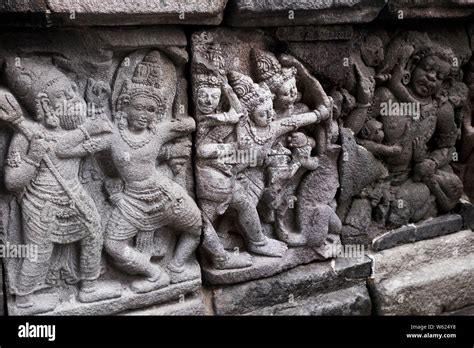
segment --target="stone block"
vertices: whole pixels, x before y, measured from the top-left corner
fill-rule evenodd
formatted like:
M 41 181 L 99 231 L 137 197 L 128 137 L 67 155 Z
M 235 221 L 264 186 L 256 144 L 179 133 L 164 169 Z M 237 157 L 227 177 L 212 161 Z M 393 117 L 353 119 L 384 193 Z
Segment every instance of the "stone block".
M 273 308 L 272 313 L 297 299 L 298 302 L 307 300 L 311 302 L 310 298 L 321 294 L 355 286 L 359 284 L 357 279 L 364 278 L 370 275 L 370 261 L 366 257 L 362 260 L 356 259 L 339 259 L 299 266 L 280 274 L 270 277 L 233 285 L 221 287 L 215 287 L 213 291 L 213 301 L 216 315 L 249 313 L 266 308 Z M 322 309 L 316 309 L 317 305 L 314 309 L 315 312 Z
M 387 232 L 380 236 L 375 238 L 372 243 L 372 248 L 376 251 L 378 251 L 394 247 L 399 245 L 432 238 L 461 231 L 463 228 L 463 219 L 461 215 L 455 214 L 448 214 L 426 220 L 416 224 L 407 225 L 391 231 Z
M 380 315 L 438 315 L 464 308 L 474 303 L 474 289 L 472 285 L 474 281 L 474 234 L 470 231 L 461 231 L 461 232 L 400 246 L 373 254 L 374 271 L 369 283 L 373 297 L 373 303 L 376 313 Z
M 47 0 L 39 1 L 7 0 L 0 4 L 0 16 L 3 20 L 1 25 L 26 25 L 52 27 L 63 26 L 125 25 L 190 24 L 216 25 L 221 23 L 227 0 L 190 1 L 186 0 L 165 1 L 159 0 L 87 0 L 83 1 L 67 0 Z
M 263 0 L 259 1 L 237 0 L 231 0 L 228 5 L 229 16 L 228 21 L 230 25 L 235 26 L 255 27 L 258 26 L 281 26 L 304 25 L 322 25 L 348 23 L 366 23 L 374 20 L 385 5 L 385 0 L 355 0 L 307 1 L 288 0 L 280 1 Z
M 391 18 L 402 19 L 437 19 L 460 18 L 470 17 L 474 12 L 474 1 L 470 0 L 447 0 L 443 1 L 433 0 L 426 0 L 422 1 L 414 0 L 389 0 L 386 8 L 388 14 Z
M 273 315 L 288 316 L 292 315 L 301 316 L 311 315 L 324 316 L 367 316 L 371 314 L 371 302 L 365 281 L 361 281 L 356 285 L 338 290 L 311 295 L 306 297 L 304 295 L 301 299 L 297 298 L 293 298 L 285 303 L 262 308 L 258 310 L 247 313 L 245 315 Z

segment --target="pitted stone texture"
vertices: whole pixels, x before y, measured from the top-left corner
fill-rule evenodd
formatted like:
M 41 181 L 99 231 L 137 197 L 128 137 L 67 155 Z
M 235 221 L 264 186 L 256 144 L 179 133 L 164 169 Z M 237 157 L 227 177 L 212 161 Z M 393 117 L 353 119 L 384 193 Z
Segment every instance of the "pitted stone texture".
M 324 252 L 324 247 L 317 250 L 310 248 L 301 247 L 297 248 L 289 249 L 282 258 L 272 258 L 261 256 L 253 256 L 254 262 L 252 266 L 248 268 L 235 269 L 229 270 L 220 270 L 212 267 L 206 262 L 202 265 L 203 277 L 208 283 L 215 285 L 232 284 L 244 282 L 271 276 L 281 273 L 300 264 L 304 264 L 316 261 L 322 261 L 332 256 Z
M 113 299 L 90 303 L 80 303 L 76 299 L 62 305 L 58 309 L 44 314 L 56 316 L 82 315 L 109 315 L 121 313 L 125 311 L 141 308 L 146 308 L 150 306 L 155 306 L 156 311 L 161 312 L 165 315 L 169 312 L 177 312 L 178 308 L 170 308 L 169 306 L 177 303 L 181 300 L 195 296 L 200 296 L 199 292 L 201 288 L 201 284 L 200 280 L 195 280 L 182 283 L 174 284 L 164 288 L 146 293 L 140 294 L 135 294 L 129 289 L 123 289 L 121 297 Z M 8 301 L 10 315 L 24 315 L 23 311 L 15 306 L 13 298 L 9 296 Z M 194 303 L 188 303 L 191 307 L 182 306 L 181 310 L 184 311 L 194 308 Z
M 388 249 L 399 245 L 432 238 L 461 231 L 463 228 L 463 219 L 461 215 L 455 214 L 449 214 L 430 219 L 417 224 L 411 224 L 388 232 L 374 239 L 372 245 L 373 249 L 377 251 Z
M 474 13 L 474 1 L 470 0 L 426 0 L 422 1 L 414 0 L 389 0 L 387 8 L 387 12 L 390 17 L 400 19 L 425 18 L 430 18 L 434 19 L 441 18 L 460 18 L 472 16 Z
M 302 299 L 295 298 L 285 303 L 263 308 L 246 314 L 249 315 L 279 315 L 283 316 L 290 315 L 299 315 L 297 316 L 312 315 L 324 316 L 337 315 L 353 316 L 362 315 L 366 316 L 371 314 L 371 303 L 368 291 L 364 280 L 353 286 L 330 292 L 318 294 Z
M 337 259 L 330 261 L 299 266 L 288 271 L 275 276 L 230 286 L 215 288 L 213 301 L 215 310 L 218 315 L 251 313 L 268 307 L 276 309 L 272 312 L 278 311 L 278 308 L 285 308 L 286 304 L 291 304 L 295 301 L 302 302 L 306 300 L 310 301 L 311 297 L 361 284 L 355 279 L 369 277 L 371 263 L 366 257 L 362 259 Z M 317 306 L 308 311 L 325 311 Z
M 199 291 L 197 294 L 187 297 L 183 296 L 178 299 L 178 301 L 172 302 L 162 305 L 156 306 L 152 306 L 147 308 L 129 311 L 121 313 L 118 315 L 137 316 L 186 316 L 197 316 L 206 315 L 206 311 Z
M 286 0 L 281 1 L 263 0 L 254 1 L 244 0 L 231 0 L 228 5 L 230 14 L 229 23 L 234 26 L 280 26 L 303 25 L 322 25 L 346 23 L 366 23 L 371 21 L 376 18 L 385 5 L 385 0 L 350 0 L 310 1 Z
M 25 24 L 39 25 L 48 27 L 55 26 L 110 25 L 139 25 L 162 24 L 195 24 L 216 25 L 221 23 L 227 0 L 210 0 L 202 1 L 176 0 L 172 1 L 154 0 L 86 0 L 82 1 L 70 0 L 44 0 L 40 1 L 6 0 L 0 7 L 0 15 L 5 16 L 6 24 L 12 25 Z M 12 16 L 10 21 L 5 15 Z
M 380 315 L 436 315 L 456 310 L 474 304 L 474 289 L 472 285 L 474 281 L 474 234 L 470 231 L 463 231 L 458 233 L 401 246 L 373 254 L 374 266 L 373 278 L 369 283 L 372 291 L 376 313 Z

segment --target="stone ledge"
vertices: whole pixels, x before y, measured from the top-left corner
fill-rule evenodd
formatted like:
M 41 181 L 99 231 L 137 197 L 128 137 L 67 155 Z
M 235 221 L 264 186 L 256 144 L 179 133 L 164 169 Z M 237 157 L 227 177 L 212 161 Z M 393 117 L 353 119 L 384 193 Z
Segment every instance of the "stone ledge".
M 8 16 L 4 16 L 4 24 L 9 25 L 58 26 L 109 25 L 137 25 L 160 24 L 192 24 L 217 25 L 222 22 L 223 14 L 226 4 L 226 0 L 209 0 L 205 3 L 201 1 L 177 0 L 170 1 L 156 0 L 83 0 L 79 1 L 73 0 L 45 0 L 41 1 L 5 0 L 0 6 L 0 14 L 13 15 L 10 21 Z
M 301 300 L 313 296 L 355 286 L 360 278 L 364 278 L 370 276 L 370 260 L 365 256 L 363 260 L 353 259 L 337 259 L 329 261 L 312 263 L 307 265 L 299 266 L 288 271 L 271 277 L 233 285 L 213 288 L 213 301 L 216 314 L 221 315 L 250 313 L 261 309 L 287 303 L 292 300 L 297 299 Z
M 461 215 L 455 214 L 449 214 L 423 221 L 417 224 L 412 224 L 389 231 L 378 237 L 373 240 L 372 245 L 373 250 L 379 251 L 391 248 L 402 244 L 411 243 L 461 231 L 463 227 L 463 219 Z
M 128 310 L 142 308 L 149 306 L 155 306 L 161 304 L 178 303 L 182 295 L 186 297 L 199 292 L 201 288 L 201 282 L 199 278 L 198 280 L 190 281 L 171 285 L 161 289 L 142 294 L 133 293 L 129 288 L 123 289 L 121 297 L 107 300 L 90 303 L 83 303 L 79 302 L 74 298 L 66 303 L 62 303 L 59 309 L 45 313 L 47 315 L 57 315 L 61 316 L 74 315 L 108 315 L 120 313 Z M 14 302 L 13 296 L 9 295 L 7 301 L 10 315 L 22 315 L 26 314 L 21 309 L 17 308 Z M 41 296 L 46 294 L 38 294 L 38 300 L 41 300 Z
M 353 316 L 362 315 L 366 316 L 371 314 L 371 300 L 364 280 L 359 283 L 359 284 L 346 288 L 327 293 L 323 293 L 300 300 L 295 298 L 294 301 L 276 305 L 247 313 L 247 315 L 327 315 L 340 315 Z
M 397 19 L 415 19 L 419 18 L 436 19 L 463 18 L 471 16 L 474 14 L 474 1 L 470 0 L 426 0 L 422 1 L 414 0 L 389 0 L 386 8 L 386 12 L 381 16 L 382 18 L 387 17 Z
M 367 0 L 363 1 L 359 0 L 327 1 L 301 1 L 293 0 L 275 1 L 261 0 L 257 1 L 239 0 L 231 0 L 228 5 L 230 14 L 228 19 L 229 25 L 240 27 L 265 26 L 319 25 L 352 23 L 365 23 L 370 22 L 376 18 L 385 5 L 385 0 Z
M 412 244 L 399 246 L 373 254 L 374 266 L 373 276 L 369 281 L 369 285 L 372 291 L 376 313 L 380 315 L 437 315 L 459 309 L 474 304 L 474 289 L 472 285 L 474 281 L 474 233 L 470 231 L 462 231 L 457 233 L 423 241 L 419 241 Z
M 158 306 L 154 306 L 142 309 L 127 311 L 119 314 L 119 315 L 134 316 L 161 316 L 165 315 L 168 316 L 172 315 L 177 316 L 193 316 L 206 315 L 206 311 L 203 302 L 201 292 L 184 299 L 180 300 L 176 303 L 169 303 L 162 305 Z

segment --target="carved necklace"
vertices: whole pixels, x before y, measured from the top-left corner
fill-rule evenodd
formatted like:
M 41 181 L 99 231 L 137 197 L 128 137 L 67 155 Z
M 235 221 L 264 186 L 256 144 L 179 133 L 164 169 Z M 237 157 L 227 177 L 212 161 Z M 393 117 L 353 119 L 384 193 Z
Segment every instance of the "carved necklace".
M 249 123 L 247 123 L 247 128 L 249 131 L 250 136 L 251 136 L 255 143 L 262 145 L 266 143 L 273 138 L 274 134 L 274 130 L 272 129 L 271 125 L 268 125 L 265 129 L 266 136 L 262 136 L 258 135 L 258 132 L 256 127 Z
M 152 137 L 148 135 L 146 139 L 138 141 L 131 139 L 129 135 L 125 132 L 125 127 L 120 127 L 119 129 L 119 133 L 126 144 L 130 147 L 135 150 L 143 147 L 149 143 L 152 139 Z

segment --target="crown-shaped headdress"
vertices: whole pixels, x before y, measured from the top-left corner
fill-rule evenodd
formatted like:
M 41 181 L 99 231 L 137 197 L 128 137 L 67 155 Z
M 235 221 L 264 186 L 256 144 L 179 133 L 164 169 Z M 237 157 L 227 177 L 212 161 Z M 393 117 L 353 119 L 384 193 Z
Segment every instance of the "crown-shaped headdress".
M 257 49 L 251 49 L 251 59 L 254 64 L 254 71 L 258 82 L 265 82 L 273 92 L 276 88 L 292 78 L 296 77 L 296 68 L 293 67 L 289 68 L 283 68 L 278 60 L 273 53 L 264 51 Z
M 273 96 L 269 89 L 261 86 L 253 82 L 253 81 L 250 77 L 235 71 L 231 71 L 228 75 L 229 84 L 233 89 L 236 94 L 248 111 L 252 112 L 254 110 L 260 105 L 269 99 L 271 100 Z
M 121 93 L 122 98 L 119 98 L 119 109 L 124 97 L 132 98 L 139 95 L 145 96 L 154 100 L 158 107 L 158 113 L 161 114 L 165 112 L 166 108 L 166 98 L 162 90 L 164 86 L 161 83 L 163 79 L 162 66 L 162 59 L 159 51 L 150 51 L 138 65 L 131 80 L 126 80 L 122 88 Z

